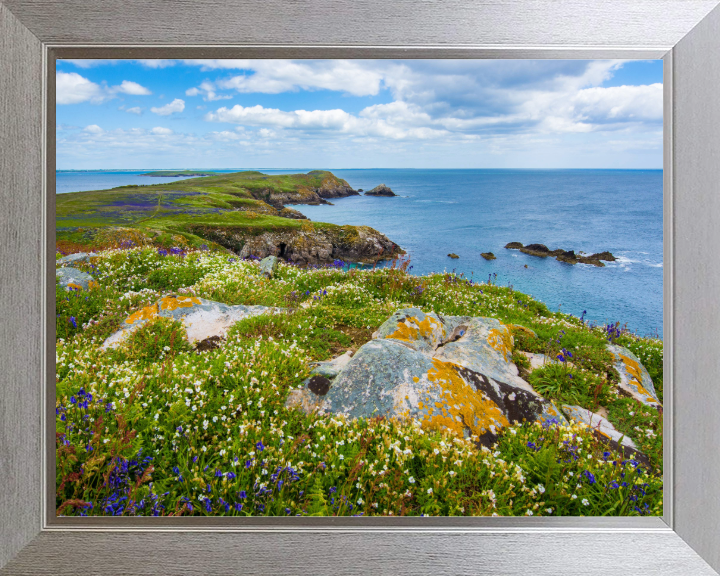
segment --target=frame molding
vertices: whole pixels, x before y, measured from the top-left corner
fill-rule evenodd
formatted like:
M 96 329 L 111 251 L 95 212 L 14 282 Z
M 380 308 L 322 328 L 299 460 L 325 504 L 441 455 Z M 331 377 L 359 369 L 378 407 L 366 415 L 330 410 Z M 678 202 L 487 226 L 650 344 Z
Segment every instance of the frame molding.
M 720 181 L 720 109 L 715 96 L 720 89 L 720 13 L 717 0 L 607 0 L 599 6 L 593 1 L 454 0 L 439 3 L 315 0 L 311 3 L 249 0 L 160 1 L 0 0 L 0 183 L 2 246 L 0 296 L 6 321 L 1 323 L 0 470 L 4 484 L 0 501 L 0 574 L 77 574 L 278 573 L 427 573 L 526 574 L 529 565 L 537 574 L 716 574 L 719 569 L 720 461 L 706 456 L 716 454 L 720 426 L 712 410 L 720 399 L 720 388 L 708 389 L 718 374 L 716 334 L 720 311 L 712 297 L 720 286 L 720 272 L 707 267 L 720 234 L 712 216 L 720 210 L 720 199 L 712 196 Z M 57 57 L 421 58 L 665 58 L 664 184 L 665 340 L 671 347 L 666 357 L 665 518 L 517 518 L 327 519 L 255 519 L 242 523 L 213 518 L 174 522 L 127 518 L 111 527 L 103 519 L 57 518 L 44 502 L 55 493 L 45 480 L 54 478 L 52 392 L 41 383 L 52 382 L 54 330 L 46 324 L 55 303 L 46 294 L 53 273 L 47 256 L 54 246 L 54 65 Z

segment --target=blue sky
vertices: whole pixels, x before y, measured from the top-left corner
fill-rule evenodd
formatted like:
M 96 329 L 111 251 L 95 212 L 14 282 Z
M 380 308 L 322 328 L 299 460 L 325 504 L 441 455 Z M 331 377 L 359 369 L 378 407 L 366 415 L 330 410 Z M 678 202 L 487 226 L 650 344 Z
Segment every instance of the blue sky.
M 662 61 L 498 60 L 61 60 L 57 62 L 57 169 L 246 168 L 662 168 Z

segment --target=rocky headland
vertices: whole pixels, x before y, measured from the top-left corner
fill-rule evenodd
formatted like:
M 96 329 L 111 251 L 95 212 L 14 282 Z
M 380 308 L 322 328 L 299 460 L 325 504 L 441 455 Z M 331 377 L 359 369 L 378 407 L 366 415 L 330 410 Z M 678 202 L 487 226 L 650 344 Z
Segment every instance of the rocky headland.
M 256 171 L 220 174 L 149 186 L 125 186 L 107 190 L 71 193 L 58 196 L 56 221 L 59 242 L 75 251 L 113 245 L 113 242 L 93 241 L 99 237 L 127 237 L 126 229 L 135 229 L 140 243 L 155 243 L 158 238 L 192 246 L 211 243 L 233 251 L 241 257 L 259 257 L 274 256 L 300 264 L 324 264 L 338 259 L 369 264 L 405 253 L 397 244 L 378 231 L 366 226 L 339 226 L 321 223 L 310 223 L 305 215 L 288 205 L 308 205 L 330 204 L 328 200 L 359 195 L 346 181 L 327 171 L 314 170 L 304 174 L 269 175 Z M 177 172 L 173 175 L 195 175 Z
M 600 267 L 604 267 L 603 261 L 614 261 L 617 259 L 608 251 L 587 255 L 581 252 L 577 253 L 573 250 L 567 250 L 561 249 L 549 250 L 548 247 L 542 244 L 530 244 L 526 246 L 519 242 L 510 242 L 504 247 L 507 249 L 516 249 L 526 254 L 539 257 L 554 257 L 559 261 L 574 265 L 578 263 L 594 265 Z

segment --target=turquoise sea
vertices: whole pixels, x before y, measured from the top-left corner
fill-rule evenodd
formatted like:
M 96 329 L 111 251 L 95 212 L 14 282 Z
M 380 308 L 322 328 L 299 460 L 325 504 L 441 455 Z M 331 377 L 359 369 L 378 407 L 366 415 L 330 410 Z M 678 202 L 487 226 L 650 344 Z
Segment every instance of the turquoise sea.
M 383 182 L 399 196 L 384 198 L 358 196 L 334 200 L 332 206 L 294 206 L 312 220 L 343 224 L 368 225 L 381 231 L 407 251 L 414 275 L 451 269 L 482 282 L 491 276 L 496 284 L 509 285 L 546 303 L 550 307 L 579 316 L 586 309 L 585 318 L 598 324 L 618 321 L 640 335 L 662 335 L 663 281 L 663 191 L 661 170 L 543 170 L 335 169 L 331 171 L 354 187 L 368 190 Z M 178 179 L 139 176 L 148 170 L 116 171 L 57 171 L 56 193 L 110 188 L 130 184 L 157 184 Z M 608 250 L 619 259 L 601 268 L 579 264 L 572 266 L 551 258 L 543 259 L 502 248 L 510 241 L 545 244 L 551 249 L 560 248 L 590 253 Z M 288 170 L 261 170 L 268 173 L 305 172 L 318 167 Z M 486 262 L 479 253 L 492 251 L 498 259 Z M 449 252 L 457 253 L 460 259 L 449 259 Z M 248 168 L 215 171 L 232 172 Z

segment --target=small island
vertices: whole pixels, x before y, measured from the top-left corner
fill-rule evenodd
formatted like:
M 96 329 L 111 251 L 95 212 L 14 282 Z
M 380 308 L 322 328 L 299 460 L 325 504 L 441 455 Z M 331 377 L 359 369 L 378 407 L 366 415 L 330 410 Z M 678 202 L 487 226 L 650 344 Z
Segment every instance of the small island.
M 589 264 L 599 267 L 604 267 L 603 261 L 614 261 L 617 259 L 608 251 L 586 255 L 583 252 L 576 254 L 574 250 L 566 250 L 562 249 L 550 250 L 544 244 L 529 244 L 526 246 L 519 242 L 510 242 L 504 247 L 507 249 L 516 249 L 526 254 L 539 257 L 554 257 L 559 261 L 574 265 L 577 263 Z
M 380 184 L 380 185 L 364 193 L 365 196 L 373 196 L 392 197 L 397 195 L 388 187 L 384 184 Z
M 179 170 L 171 171 L 154 171 L 142 174 L 140 176 L 161 177 L 196 177 L 215 176 L 218 174 L 214 172 L 205 172 L 186 170 Z

